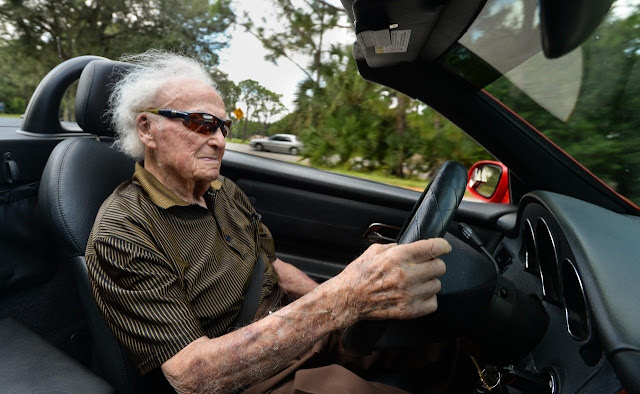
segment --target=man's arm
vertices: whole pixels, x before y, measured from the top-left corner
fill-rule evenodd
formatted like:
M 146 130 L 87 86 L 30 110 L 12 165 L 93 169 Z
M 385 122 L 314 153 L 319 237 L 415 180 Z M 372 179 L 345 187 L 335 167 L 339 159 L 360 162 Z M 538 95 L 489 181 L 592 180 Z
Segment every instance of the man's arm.
M 179 393 L 211 391 L 234 391 L 272 375 L 281 365 L 297 356 L 332 331 L 344 328 L 364 319 L 411 319 L 431 313 L 437 308 L 436 294 L 440 289 L 440 283 L 437 278 L 445 273 L 445 265 L 437 256 L 447 253 L 452 249 L 444 239 L 430 239 L 406 245 L 374 245 L 348 266 L 340 274 L 316 287 L 313 291 L 274 313 L 252 324 L 221 337 L 210 339 L 202 337 L 192 342 L 162 365 L 162 370 L 170 383 Z
M 303 272 L 296 267 L 277 258 L 272 264 L 279 277 L 278 284 L 281 289 L 286 293 L 291 295 L 296 298 L 302 297 L 317 287 L 319 283 L 317 283 Z

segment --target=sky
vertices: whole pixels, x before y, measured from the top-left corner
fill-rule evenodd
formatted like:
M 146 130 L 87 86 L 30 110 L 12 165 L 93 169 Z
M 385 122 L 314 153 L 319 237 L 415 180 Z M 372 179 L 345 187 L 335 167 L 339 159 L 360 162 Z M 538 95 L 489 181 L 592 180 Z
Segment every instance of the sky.
M 297 66 L 285 58 L 281 58 L 277 61 L 277 65 L 263 59 L 266 52 L 257 38 L 237 27 L 231 34 L 230 48 L 221 51 L 219 69 L 227 74 L 229 78 L 237 84 L 242 80 L 251 79 L 258 81 L 261 85 L 272 91 L 283 95 L 282 103 L 291 111 L 295 108 L 293 102 L 297 84 L 303 80 L 304 74 Z M 260 0 L 234 0 L 232 6 L 238 14 L 248 11 L 252 19 L 258 23 L 265 16 L 272 23 L 268 26 L 273 27 L 277 26 L 277 20 L 268 17 L 273 15 L 271 10 L 273 7 L 270 1 Z M 346 42 L 353 40 L 345 32 L 342 37 L 338 38 Z M 329 2 L 339 4 L 338 0 Z
M 219 69 L 227 74 L 229 78 L 237 84 L 242 80 L 251 79 L 258 81 L 261 85 L 272 91 L 283 95 L 283 103 L 289 110 L 293 110 L 293 102 L 295 90 L 298 83 L 303 79 L 304 75 L 293 63 L 285 59 L 280 59 L 276 65 L 263 59 L 266 53 L 258 39 L 243 31 L 236 29 L 232 34 L 230 46 L 220 54 L 220 60 Z
M 229 48 L 221 51 L 219 69 L 227 74 L 236 84 L 243 80 L 250 79 L 256 80 L 263 86 L 272 91 L 283 95 L 283 103 L 291 112 L 294 108 L 293 100 L 297 85 L 304 77 L 303 72 L 291 62 L 284 58 L 280 58 L 276 64 L 263 60 L 266 52 L 257 38 L 239 28 L 232 30 Z M 271 1 L 261 0 L 233 0 L 232 6 L 238 15 L 246 10 L 254 21 L 259 22 L 263 17 L 272 22 L 269 27 L 277 27 L 277 22 L 272 12 L 273 5 Z M 638 0 L 617 0 L 615 12 L 622 14 L 628 13 L 629 8 L 637 5 Z M 333 39 L 351 43 L 356 37 L 342 30 L 339 36 L 334 35 Z M 339 7 L 340 2 L 336 0 L 328 0 Z
M 293 110 L 293 102 L 296 86 L 304 77 L 303 72 L 289 60 L 283 58 L 279 59 L 277 65 L 267 61 L 263 58 L 267 52 L 257 38 L 239 28 L 235 28 L 231 34 L 231 39 L 229 47 L 220 53 L 220 63 L 218 68 L 225 73 L 236 84 L 243 80 L 250 79 L 256 80 L 263 86 L 272 91 L 283 95 L 283 103 L 289 110 Z M 234 0 L 232 5 L 238 14 L 248 11 L 251 18 L 258 22 L 263 16 L 268 17 L 271 13 L 271 2 L 262 0 Z

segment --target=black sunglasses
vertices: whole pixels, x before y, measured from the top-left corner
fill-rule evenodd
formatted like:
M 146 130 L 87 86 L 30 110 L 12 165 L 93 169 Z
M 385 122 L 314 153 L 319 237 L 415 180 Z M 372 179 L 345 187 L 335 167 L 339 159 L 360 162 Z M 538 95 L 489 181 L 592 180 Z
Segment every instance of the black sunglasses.
M 213 115 L 202 112 L 181 111 L 169 109 L 147 108 L 136 112 L 148 112 L 172 119 L 182 119 L 184 126 L 191 130 L 200 134 L 207 135 L 213 134 L 219 129 L 221 130 L 223 137 L 226 137 L 230 131 L 232 120 L 223 120 Z

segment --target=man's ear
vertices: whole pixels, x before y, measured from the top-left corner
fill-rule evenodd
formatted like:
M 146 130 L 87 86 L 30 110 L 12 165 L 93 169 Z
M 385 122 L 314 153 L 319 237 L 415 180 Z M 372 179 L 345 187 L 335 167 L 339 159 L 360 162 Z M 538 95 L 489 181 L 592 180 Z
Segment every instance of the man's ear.
M 156 147 L 156 143 L 151 132 L 151 121 L 147 113 L 142 113 L 137 116 L 135 123 L 138 136 L 143 144 L 147 147 L 153 149 Z

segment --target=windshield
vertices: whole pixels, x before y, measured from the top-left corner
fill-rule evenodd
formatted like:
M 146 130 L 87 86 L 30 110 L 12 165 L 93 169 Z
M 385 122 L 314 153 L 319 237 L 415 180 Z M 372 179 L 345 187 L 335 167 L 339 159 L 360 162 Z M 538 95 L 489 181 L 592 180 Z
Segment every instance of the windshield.
M 472 26 L 443 59 L 443 63 L 474 83 L 506 105 L 620 194 L 640 206 L 640 77 L 640 0 L 618 1 L 614 3 L 608 15 L 589 39 L 580 47 L 559 59 L 547 59 L 542 53 L 537 5 L 537 1 L 519 0 L 490 0 Z

